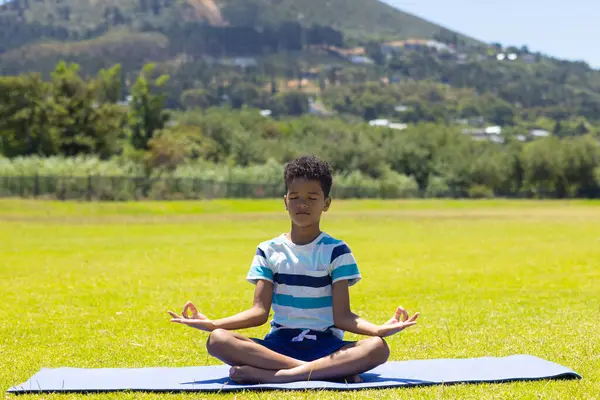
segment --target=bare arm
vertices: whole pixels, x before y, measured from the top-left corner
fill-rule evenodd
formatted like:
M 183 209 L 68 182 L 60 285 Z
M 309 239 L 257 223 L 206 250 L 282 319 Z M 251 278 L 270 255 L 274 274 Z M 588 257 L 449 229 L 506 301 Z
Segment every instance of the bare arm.
M 171 322 L 183 324 L 201 330 L 211 332 L 216 329 L 237 330 L 259 326 L 267 322 L 271 306 L 273 290 L 273 285 L 270 281 L 259 280 L 256 286 L 253 303 L 253 306 L 249 309 L 229 317 L 217 320 L 211 320 L 199 312 L 193 304 L 189 301 L 185 306 L 181 316 L 171 311 L 168 311 L 172 318 Z M 191 318 L 188 314 L 188 311 L 192 312 Z
M 273 290 L 273 285 L 271 282 L 264 280 L 259 280 L 256 286 L 253 303 L 253 306 L 249 309 L 233 316 L 213 321 L 214 329 L 236 330 L 260 326 L 268 321 L 269 313 L 271 307 Z
M 342 280 L 333 284 L 332 294 L 333 296 L 333 309 L 334 323 L 336 327 L 342 330 L 353 333 L 370 336 L 378 336 L 378 332 L 379 326 L 369 322 L 361 318 L 352 312 L 350 306 L 349 291 L 348 280 Z
M 369 336 L 377 336 L 384 337 L 392 335 L 410 326 L 414 325 L 419 313 L 417 313 L 409 319 L 408 314 L 402 307 L 398 307 L 394 317 L 382 325 L 377 325 L 363 319 L 351 311 L 348 286 L 348 280 L 342 280 L 333 284 L 332 294 L 333 296 L 333 309 L 334 323 L 337 328 L 349 332 Z

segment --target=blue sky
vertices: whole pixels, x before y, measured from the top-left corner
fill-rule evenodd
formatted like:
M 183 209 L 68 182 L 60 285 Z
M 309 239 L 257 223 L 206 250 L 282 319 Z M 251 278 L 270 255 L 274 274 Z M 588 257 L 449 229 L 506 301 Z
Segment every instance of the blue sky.
M 488 43 L 499 42 L 505 45 L 527 45 L 531 51 L 538 51 L 556 57 L 571 60 L 582 60 L 597 68 L 600 68 L 600 4 L 600 0 L 419 0 L 381 0 L 400 9 Z

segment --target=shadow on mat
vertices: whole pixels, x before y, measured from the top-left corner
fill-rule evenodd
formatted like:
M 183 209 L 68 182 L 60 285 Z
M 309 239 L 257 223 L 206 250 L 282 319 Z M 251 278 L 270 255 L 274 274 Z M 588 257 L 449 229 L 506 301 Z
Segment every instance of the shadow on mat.
M 347 383 L 347 385 L 354 385 L 358 386 L 371 383 L 382 383 L 392 382 L 410 385 L 430 384 L 433 382 L 413 379 L 405 379 L 385 377 L 381 378 L 380 374 L 365 373 L 360 375 L 363 381 L 360 383 Z M 189 382 L 182 382 L 181 385 L 194 385 L 215 384 L 219 384 L 223 385 L 226 384 L 234 386 L 236 385 L 245 386 L 249 386 L 246 384 L 238 384 L 226 377 L 216 379 L 200 380 Z M 345 380 L 330 380 L 325 382 L 346 384 Z M 300 382 L 292 382 L 296 384 Z

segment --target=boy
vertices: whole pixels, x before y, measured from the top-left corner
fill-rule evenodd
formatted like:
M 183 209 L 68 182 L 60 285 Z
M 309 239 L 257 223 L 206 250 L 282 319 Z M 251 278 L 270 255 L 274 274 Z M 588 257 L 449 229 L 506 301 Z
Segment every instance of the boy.
M 173 322 L 210 332 L 207 347 L 209 354 L 232 366 L 230 370 L 231 379 L 240 383 L 279 383 L 306 380 L 333 380 L 345 378 L 352 382 L 361 381 L 358 375 L 388 361 L 389 349 L 383 338 L 395 334 L 416 323 L 418 313 L 409 318 L 408 314 L 402 307 L 398 307 L 393 318 L 379 326 L 366 321 L 351 312 L 348 288 L 362 279 L 353 255 L 345 243 L 330 236 L 320 230 L 320 215 L 329 209 L 331 202 L 332 171 L 328 164 L 312 156 L 303 156 L 287 164 L 284 174 L 286 193 L 284 203 L 292 222 L 291 231 L 258 246 L 247 280 L 256 285 L 253 307 L 235 316 L 218 320 L 211 320 L 201 314 L 191 302 L 186 303 L 181 316 L 169 310 Z M 267 322 L 271 306 L 274 312 L 270 333 L 263 339 L 251 339 L 229 331 L 259 326 Z M 354 342 L 343 341 L 344 330 L 372 337 Z

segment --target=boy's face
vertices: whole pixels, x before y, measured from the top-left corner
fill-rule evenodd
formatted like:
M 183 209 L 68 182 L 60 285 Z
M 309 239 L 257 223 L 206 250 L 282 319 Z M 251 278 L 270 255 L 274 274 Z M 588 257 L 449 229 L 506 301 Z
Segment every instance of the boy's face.
M 320 221 L 321 213 L 327 211 L 330 205 L 331 201 L 330 197 L 325 198 L 320 182 L 316 180 L 310 180 L 303 178 L 295 178 L 288 186 L 287 194 L 284 198 L 286 208 L 294 224 L 301 227 L 305 227 L 316 224 Z

